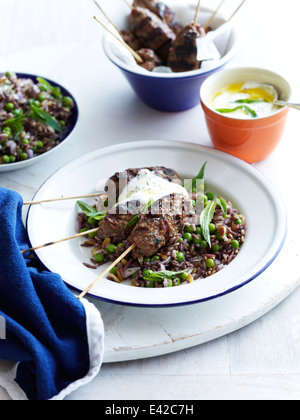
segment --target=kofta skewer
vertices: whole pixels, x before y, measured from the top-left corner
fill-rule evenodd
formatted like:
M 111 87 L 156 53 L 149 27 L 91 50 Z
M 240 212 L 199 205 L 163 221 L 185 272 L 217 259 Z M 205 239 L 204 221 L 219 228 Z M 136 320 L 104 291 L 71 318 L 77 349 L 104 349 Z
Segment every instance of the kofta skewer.
M 45 199 L 41 200 L 24 202 L 23 205 L 33 205 L 45 203 L 60 201 L 70 200 L 84 198 L 89 198 L 96 197 L 105 196 L 105 194 L 99 192 L 99 193 L 90 194 L 77 196 L 65 197 L 56 198 L 50 199 Z
M 163 2 L 155 0 L 134 0 L 133 5 L 135 7 L 140 7 L 145 8 L 150 10 L 163 20 L 174 32 L 176 35 L 181 31 L 182 27 L 181 23 L 178 20 L 175 12 Z
M 80 300 L 97 284 L 100 280 L 108 274 L 109 274 L 112 269 L 121 261 L 134 249 L 136 245 L 134 244 L 133 244 L 121 255 L 99 276 L 78 296 L 76 297 Z
M 144 63 L 144 60 L 127 44 L 125 42 L 123 39 L 124 38 L 119 38 L 115 33 L 95 16 L 94 15 L 94 19 L 101 25 L 116 39 L 125 47 L 129 50 L 137 62 L 142 63 Z

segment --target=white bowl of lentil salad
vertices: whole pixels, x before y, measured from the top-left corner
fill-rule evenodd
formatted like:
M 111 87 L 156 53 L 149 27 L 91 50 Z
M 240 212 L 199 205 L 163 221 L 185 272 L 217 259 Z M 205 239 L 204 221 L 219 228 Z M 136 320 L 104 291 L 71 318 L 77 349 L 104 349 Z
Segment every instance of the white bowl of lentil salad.
M 75 128 L 78 118 L 78 108 L 75 98 L 66 88 L 53 81 L 37 75 L 8 72 L 0 73 L 0 172 L 5 172 L 22 169 L 37 162 L 42 158 L 48 156 L 67 140 Z

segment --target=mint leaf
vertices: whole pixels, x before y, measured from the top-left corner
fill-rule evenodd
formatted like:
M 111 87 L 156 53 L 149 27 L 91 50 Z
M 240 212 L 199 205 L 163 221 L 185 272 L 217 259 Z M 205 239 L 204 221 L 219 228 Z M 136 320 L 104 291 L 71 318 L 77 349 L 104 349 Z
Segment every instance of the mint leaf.
M 164 271 L 154 272 L 144 278 L 145 280 L 154 281 L 162 281 L 165 279 L 171 279 L 183 273 L 187 272 L 187 270 L 184 270 L 176 272 L 170 271 Z
M 97 210 L 93 207 L 88 204 L 81 201 L 77 201 L 78 206 L 80 207 L 83 212 L 88 218 L 92 218 L 95 220 L 100 221 L 104 219 L 107 214 L 107 212 L 97 212 Z
M 216 198 L 216 203 L 220 206 L 222 210 L 224 215 L 227 216 L 227 204 L 225 199 L 221 197 L 217 197 L 219 198 Z
M 31 115 L 34 120 L 43 124 L 46 124 L 47 126 L 51 126 L 54 130 L 58 132 L 62 132 L 63 131 L 61 127 L 55 119 L 54 117 L 53 117 L 45 111 L 36 106 L 32 104 L 31 105 Z
M 24 120 L 28 115 L 29 114 L 24 114 L 14 118 L 10 119 L 3 122 L 3 125 L 6 127 L 10 127 L 14 135 L 14 137 L 18 137 L 18 136 L 24 129 L 23 124 Z
M 197 180 L 203 180 L 204 178 L 205 168 L 207 164 L 207 162 L 205 162 L 197 176 L 194 177 L 190 183 L 183 187 L 189 192 L 192 190 L 194 192 L 196 189 L 197 184 Z
M 204 238 L 211 248 L 211 242 L 209 226 L 213 218 L 217 203 L 216 201 L 208 201 L 200 216 L 200 225 L 202 229 L 202 233 Z
M 233 108 L 224 108 L 216 109 L 217 112 L 224 113 L 230 113 L 235 112 L 235 111 L 240 109 L 244 111 L 247 115 L 249 115 L 253 117 L 257 117 L 257 113 L 249 107 L 245 105 L 244 105 Z
M 37 81 L 43 86 L 44 86 L 47 91 L 51 93 L 51 95 L 59 99 L 62 99 L 62 96 L 61 91 L 59 87 L 55 87 L 53 86 L 47 81 L 41 77 L 37 77 Z

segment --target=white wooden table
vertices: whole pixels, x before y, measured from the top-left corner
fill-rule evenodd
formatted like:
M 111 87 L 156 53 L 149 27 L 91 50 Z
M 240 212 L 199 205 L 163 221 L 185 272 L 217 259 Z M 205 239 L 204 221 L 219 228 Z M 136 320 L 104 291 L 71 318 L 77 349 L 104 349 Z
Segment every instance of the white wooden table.
M 280 146 L 267 160 L 254 166 L 272 180 L 284 198 L 289 212 L 290 228 L 287 246 L 269 274 L 260 283 L 249 285 L 249 301 L 246 289 L 241 292 L 241 300 L 245 299 L 250 308 L 255 291 L 260 291 L 261 307 L 259 300 L 253 301 L 254 312 L 243 319 L 230 319 L 231 313 L 223 316 L 228 300 L 220 301 L 219 307 L 211 303 L 201 309 L 209 322 L 214 309 L 215 324 L 220 318 L 220 331 L 210 336 L 199 327 L 198 336 L 187 340 L 188 332 L 169 329 L 169 342 L 162 340 L 166 347 L 151 351 L 151 342 L 145 351 L 138 346 L 128 352 L 121 345 L 126 340 L 134 341 L 129 332 L 120 328 L 119 357 L 110 345 L 116 321 L 134 319 L 136 309 L 115 308 L 103 303 L 99 307 L 107 323 L 108 345 L 103 366 L 98 376 L 92 383 L 70 395 L 67 399 L 175 399 L 300 399 L 300 369 L 299 258 L 299 227 L 296 223 L 299 210 L 299 115 L 297 111 L 291 111 L 287 127 Z M 160 113 L 146 107 L 138 100 L 125 80 L 107 60 L 101 49 L 101 29 L 91 18 L 97 12 L 92 1 L 80 0 L 0 0 L 1 18 L 0 70 L 32 71 L 52 78 L 70 87 L 80 102 L 81 115 L 76 134 L 62 155 L 58 154 L 50 161 L 45 161 L 20 172 L 0 174 L 0 185 L 18 191 L 25 200 L 30 200 L 41 184 L 58 168 L 82 154 L 105 146 L 134 140 L 167 139 L 181 140 L 211 146 L 200 106 L 186 112 L 175 114 Z M 297 46 L 298 32 L 297 28 L 300 6 L 298 0 L 263 0 L 250 0 L 244 7 L 235 22 L 243 33 L 243 47 L 231 66 L 260 66 L 279 72 L 289 80 L 294 90 L 294 99 L 300 101 L 300 82 L 298 78 Z M 156 327 L 163 314 L 149 312 Z M 229 12 L 240 2 L 231 0 L 226 6 Z M 0 389 L 0 400 L 9 399 L 5 392 Z M 10 364 L 1 360 L 0 369 L 7 369 Z M 180 334 L 184 336 L 186 344 L 178 345 Z M 204 4 L 218 5 L 218 1 L 204 0 Z M 147 325 L 147 321 L 140 320 L 140 327 Z M 153 344 L 160 341 L 155 335 Z

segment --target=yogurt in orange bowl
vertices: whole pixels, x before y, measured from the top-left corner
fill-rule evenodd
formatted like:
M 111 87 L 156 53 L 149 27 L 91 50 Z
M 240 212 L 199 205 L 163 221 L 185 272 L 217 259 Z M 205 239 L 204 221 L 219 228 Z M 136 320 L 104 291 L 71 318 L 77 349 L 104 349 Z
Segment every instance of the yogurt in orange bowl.
M 289 108 L 277 106 L 273 102 L 277 95 L 278 100 L 289 101 L 291 96 L 291 88 L 288 82 L 278 74 L 265 69 L 248 67 L 250 68 L 235 68 L 224 70 L 209 77 L 203 84 L 200 91 L 200 98 L 211 140 L 215 148 L 240 158 L 249 163 L 259 162 L 268 157 L 277 147 L 282 137 L 285 127 Z

